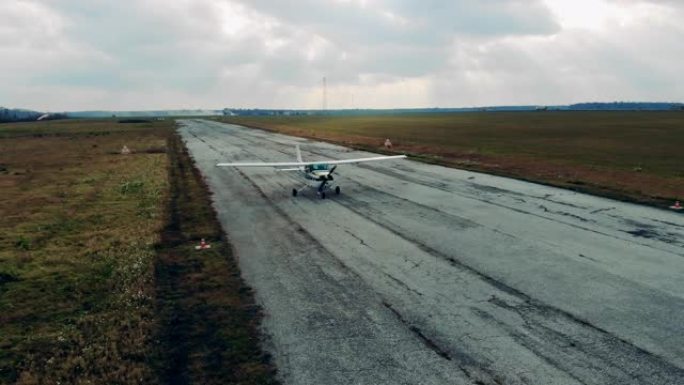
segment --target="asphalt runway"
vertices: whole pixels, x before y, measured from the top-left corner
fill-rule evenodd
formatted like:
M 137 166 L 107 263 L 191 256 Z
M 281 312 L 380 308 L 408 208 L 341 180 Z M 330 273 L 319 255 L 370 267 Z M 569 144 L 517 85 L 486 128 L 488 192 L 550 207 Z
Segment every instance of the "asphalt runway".
M 322 200 L 311 190 L 292 198 L 291 189 L 305 184 L 299 174 L 267 168 L 217 168 L 216 162 L 245 161 L 295 161 L 294 145 L 299 142 L 305 160 L 354 158 L 371 155 L 339 146 L 208 121 L 183 120 L 179 129 L 189 150 L 209 184 L 221 222 L 238 255 L 243 277 L 254 290 L 264 313 L 265 348 L 272 353 L 282 382 L 293 384 L 684 384 L 684 215 L 500 177 L 403 160 L 342 166 L 336 172 L 343 194 Z

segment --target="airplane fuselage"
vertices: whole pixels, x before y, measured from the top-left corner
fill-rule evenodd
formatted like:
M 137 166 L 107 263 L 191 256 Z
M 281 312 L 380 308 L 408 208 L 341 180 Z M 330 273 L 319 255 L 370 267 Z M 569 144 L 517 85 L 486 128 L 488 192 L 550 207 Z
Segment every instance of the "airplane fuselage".
M 329 176 L 329 172 L 327 171 L 313 171 L 309 172 L 305 172 L 304 174 L 306 179 L 317 181 L 332 180 L 332 176 Z
M 333 180 L 329 166 L 326 164 L 316 164 L 314 165 L 306 166 L 303 171 L 306 179 L 316 181 L 324 181 L 328 180 L 329 181 Z

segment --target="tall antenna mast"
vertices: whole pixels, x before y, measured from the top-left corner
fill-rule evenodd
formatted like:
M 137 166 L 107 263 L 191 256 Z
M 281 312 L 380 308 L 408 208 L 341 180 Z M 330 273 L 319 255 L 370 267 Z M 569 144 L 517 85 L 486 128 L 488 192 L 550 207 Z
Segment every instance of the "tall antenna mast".
M 323 77 L 323 101 L 322 108 L 324 111 L 327 110 L 327 81 L 326 77 Z

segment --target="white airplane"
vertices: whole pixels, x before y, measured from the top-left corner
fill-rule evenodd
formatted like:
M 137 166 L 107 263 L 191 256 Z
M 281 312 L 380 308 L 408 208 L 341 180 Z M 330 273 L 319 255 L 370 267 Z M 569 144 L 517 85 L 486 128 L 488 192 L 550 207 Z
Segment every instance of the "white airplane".
M 338 160 L 333 160 L 311 161 L 305 162 L 303 161 L 299 145 L 296 145 L 297 162 L 258 162 L 236 163 L 217 163 L 216 166 L 221 167 L 273 167 L 280 171 L 297 171 L 301 173 L 307 181 L 307 185 L 301 188 L 316 188 L 319 195 L 322 199 L 326 199 L 325 191 L 332 188 L 328 183 L 334 180 L 333 173 L 339 164 L 347 164 L 387 160 L 407 158 L 406 155 L 386 156 Z M 338 184 L 334 188 L 335 193 L 339 195 L 341 190 Z M 298 190 L 293 188 L 292 195 L 297 196 Z M 313 182 L 313 186 L 308 184 Z

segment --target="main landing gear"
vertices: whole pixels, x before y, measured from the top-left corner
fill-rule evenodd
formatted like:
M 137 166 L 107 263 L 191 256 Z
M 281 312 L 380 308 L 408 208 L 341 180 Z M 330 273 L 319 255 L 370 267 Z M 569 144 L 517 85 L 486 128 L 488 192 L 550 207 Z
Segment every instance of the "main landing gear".
M 325 199 L 326 197 L 325 189 L 317 191 L 317 192 L 321 199 Z M 334 191 L 336 195 L 340 195 L 341 191 L 340 187 L 338 186 L 336 186 L 333 191 Z M 298 193 L 298 190 L 296 189 L 292 189 L 292 195 L 293 197 L 297 197 Z
M 326 198 L 326 194 L 324 190 L 323 190 L 319 192 L 319 195 L 321 199 L 325 199 Z M 338 186 L 336 186 L 334 190 L 334 191 L 336 195 L 340 195 L 341 191 L 340 187 Z

